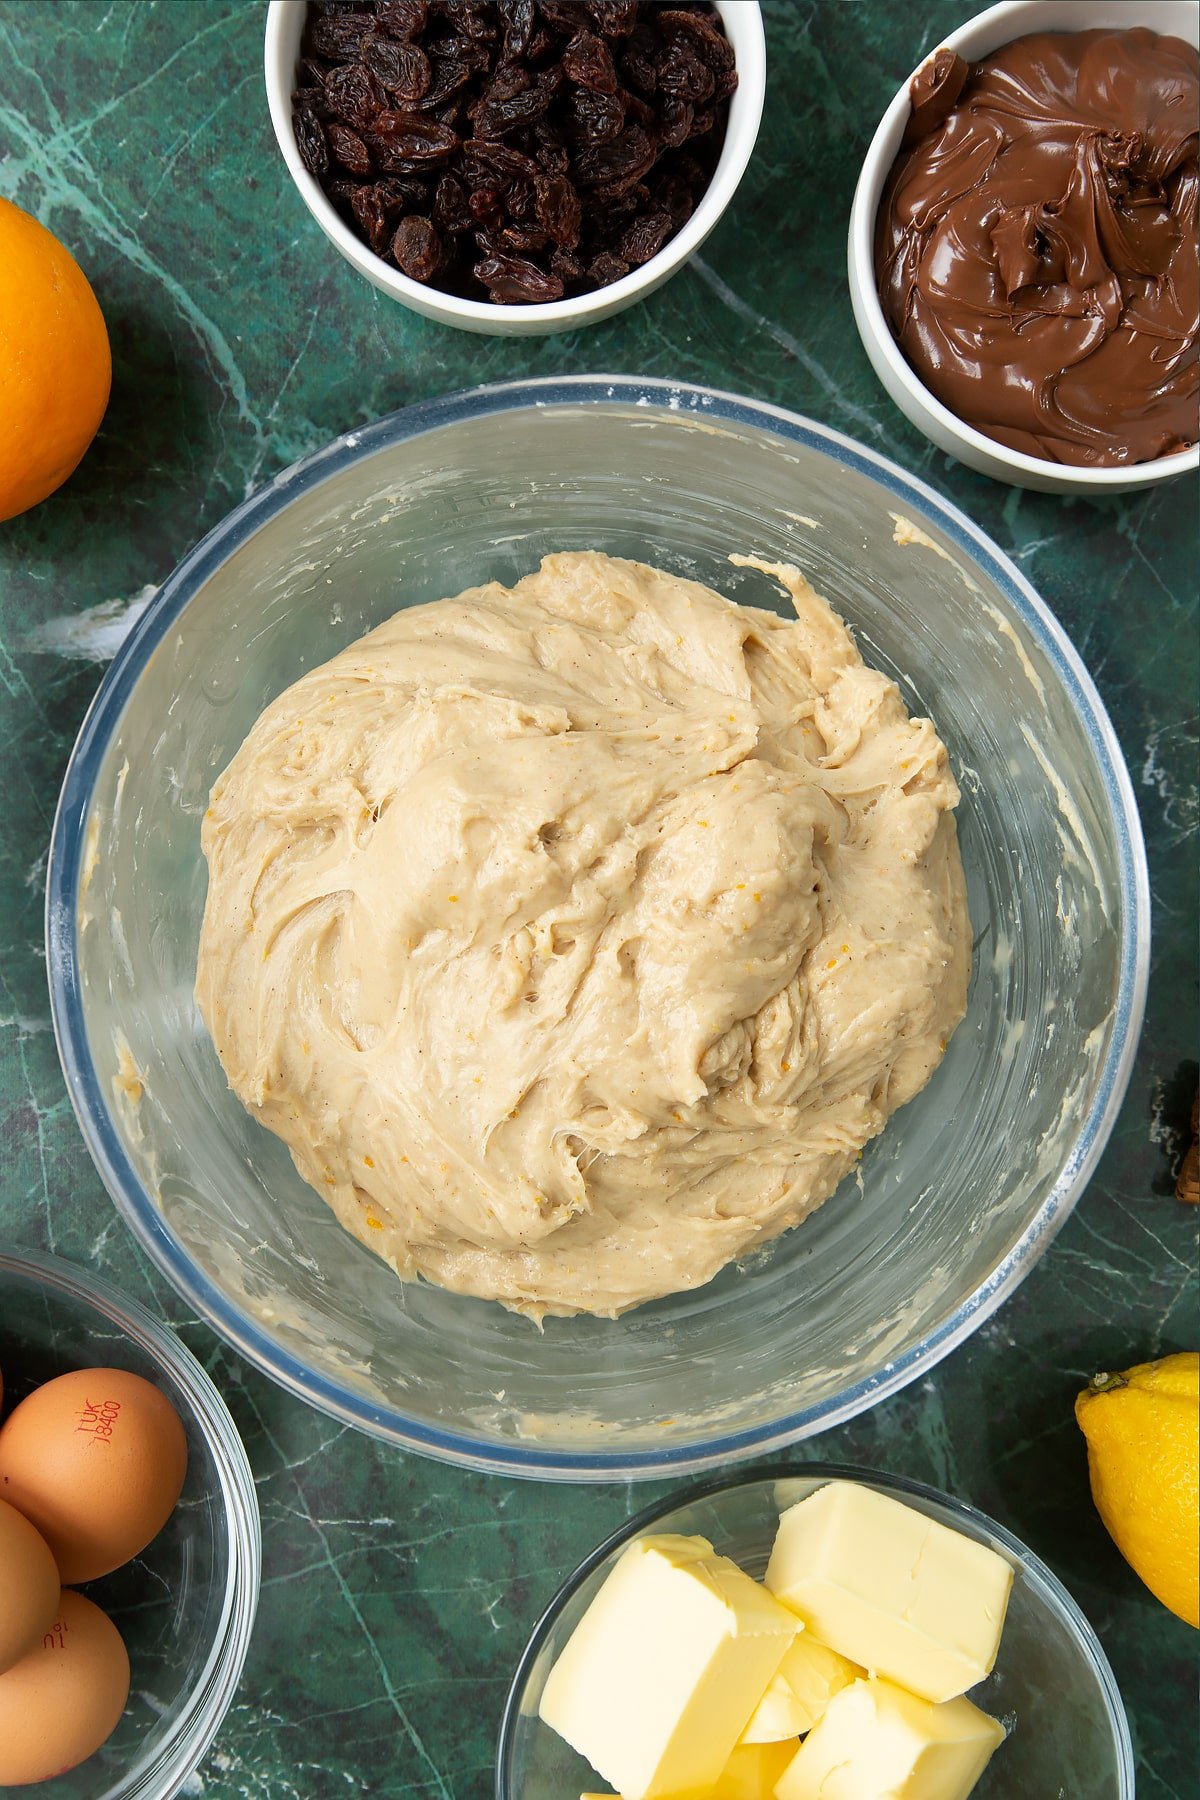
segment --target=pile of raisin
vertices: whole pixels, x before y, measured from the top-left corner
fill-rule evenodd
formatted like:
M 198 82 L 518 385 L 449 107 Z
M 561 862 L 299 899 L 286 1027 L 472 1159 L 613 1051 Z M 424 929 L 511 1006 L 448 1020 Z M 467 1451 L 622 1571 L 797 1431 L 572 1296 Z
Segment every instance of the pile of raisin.
M 467 298 L 509 304 L 548 302 L 602 288 L 651 258 L 684 225 L 710 180 L 721 151 L 730 96 L 737 85 L 733 51 L 710 4 L 652 4 L 642 0 L 317 0 L 309 5 L 292 108 L 301 159 L 346 221 L 376 254 L 415 280 Z

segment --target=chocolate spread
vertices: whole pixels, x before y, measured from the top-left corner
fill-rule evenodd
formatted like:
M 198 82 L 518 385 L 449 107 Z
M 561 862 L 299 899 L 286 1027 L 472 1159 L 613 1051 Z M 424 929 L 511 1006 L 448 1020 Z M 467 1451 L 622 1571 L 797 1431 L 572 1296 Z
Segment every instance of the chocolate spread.
M 912 78 L 912 112 L 903 146 L 885 186 L 876 225 L 876 272 L 883 311 L 902 351 L 921 380 L 958 417 L 1013 450 L 1067 464 L 1118 465 L 1145 462 L 1194 444 L 1200 434 L 1200 279 L 1197 249 L 1199 57 L 1184 41 L 1139 29 L 1026 35 L 974 65 L 942 49 Z

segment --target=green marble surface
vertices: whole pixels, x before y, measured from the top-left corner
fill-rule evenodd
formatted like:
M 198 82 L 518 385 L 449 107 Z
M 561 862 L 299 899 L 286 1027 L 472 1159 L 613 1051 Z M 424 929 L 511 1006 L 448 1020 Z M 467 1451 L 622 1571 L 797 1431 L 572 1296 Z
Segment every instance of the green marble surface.
M 226 1393 L 259 1479 L 266 1571 L 256 1634 L 239 1693 L 219 1738 L 186 1792 L 213 1800 L 305 1800 L 359 1793 L 476 1800 L 490 1792 L 495 1731 L 508 1677 L 538 1611 L 582 1552 L 666 1485 L 564 1489 L 479 1478 L 374 1445 L 277 1392 L 186 1313 L 117 1220 L 83 1147 L 64 1090 L 49 1022 L 42 934 L 45 851 L 59 781 L 79 721 L 124 629 L 184 551 L 257 483 L 346 428 L 424 396 L 513 375 L 617 370 L 709 382 L 806 412 L 889 454 L 955 500 L 1009 552 L 1061 617 L 1088 661 L 1115 720 L 1143 812 L 1156 910 L 1148 1018 L 1127 1100 L 1099 1171 L 1054 1247 L 1002 1312 L 925 1381 L 794 1453 L 877 1465 L 934 1482 L 977 1503 L 1028 1541 L 1058 1572 L 1096 1625 L 1129 1706 L 1143 1800 L 1181 1800 L 1194 1792 L 1196 1634 L 1161 1610 L 1121 1562 L 1092 1511 L 1071 1396 L 1090 1372 L 1197 1344 L 1196 1213 L 1173 1199 L 1172 1168 L 1196 1075 L 1196 488 L 1188 481 L 1138 497 L 1074 502 L 1007 489 L 958 467 L 915 434 L 877 386 L 851 324 L 842 243 L 857 166 L 879 113 L 908 68 L 962 17 L 956 4 L 897 7 L 884 0 L 767 0 L 770 87 L 762 138 L 737 200 L 698 260 L 646 304 L 590 331 L 544 340 L 476 339 L 424 322 L 376 293 L 329 250 L 287 180 L 270 134 L 260 73 L 263 7 L 240 0 L 0 0 L 0 189 L 64 237 L 91 276 L 109 321 L 116 363 L 112 404 L 98 442 L 75 478 L 50 503 L 0 529 L 0 1144 L 0 1236 L 93 1266 L 172 1320 Z

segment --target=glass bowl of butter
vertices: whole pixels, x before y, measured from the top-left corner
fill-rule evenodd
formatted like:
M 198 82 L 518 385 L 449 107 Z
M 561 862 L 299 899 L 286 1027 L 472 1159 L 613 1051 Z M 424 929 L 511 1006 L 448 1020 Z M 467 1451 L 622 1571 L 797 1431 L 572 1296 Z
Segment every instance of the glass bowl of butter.
M 385 1441 L 474 1468 L 573 1482 L 696 1472 L 781 1448 L 858 1413 L 919 1376 L 991 1316 L 1050 1244 L 1094 1170 L 1124 1096 L 1142 1015 L 1149 956 L 1149 884 L 1133 792 L 1112 727 L 1080 657 L 1022 573 L 961 513 L 880 455 L 785 411 L 699 387 L 618 377 L 513 382 L 421 404 L 350 433 L 271 481 L 219 524 L 165 582 L 110 665 L 65 775 L 47 872 L 47 958 L 59 1051 L 83 1134 L 116 1205 L 156 1264 L 214 1330 L 290 1392 Z M 214 785 L 269 702 L 397 612 L 492 579 L 511 587 L 550 554 L 589 551 L 640 561 L 786 618 L 789 605 L 763 563 L 797 567 L 852 629 L 864 660 L 895 683 L 911 716 L 933 720 L 962 793 L 956 815 L 974 944 L 967 1011 L 925 1089 L 898 1110 L 832 1196 L 800 1225 L 724 1266 L 714 1278 L 619 1314 L 532 1317 L 397 1272 L 350 1231 L 231 1088 L 195 1000 L 207 876 L 201 838 Z
M 969 1505 L 923 1484 L 879 1472 L 816 1463 L 701 1485 L 646 1509 L 593 1551 L 566 1581 L 537 1623 L 510 1688 L 498 1742 L 495 1800 L 600 1800 L 615 1789 L 626 1800 L 684 1791 L 700 1800 L 877 1800 L 886 1793 L 927 1800 L 1133 1800 L 1134 1762 L 1129 1730 L 1112 1670 L 1086 1618 L 1054 1574 L 1015 1537 Z

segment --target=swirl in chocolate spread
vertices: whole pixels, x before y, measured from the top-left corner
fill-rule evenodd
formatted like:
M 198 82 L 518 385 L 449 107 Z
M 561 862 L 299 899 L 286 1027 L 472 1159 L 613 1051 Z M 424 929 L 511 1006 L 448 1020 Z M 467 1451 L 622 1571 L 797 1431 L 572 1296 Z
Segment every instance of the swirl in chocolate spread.
M 905 357 L 926 386 L 960 418 L 1009 448 L 1060 463 L 1101 466 L 1142 463 L 1187 447 L 1200 436 L 1200 278 L 1197 251 L 1199 59 L 1195 47 L 1140 29 L 1027 35 L 970 67 L 952 51 L 940 50 L 912 79 L 909 129 L 884 191 L 876 223 L 876 272 L 884 314 Z

